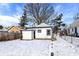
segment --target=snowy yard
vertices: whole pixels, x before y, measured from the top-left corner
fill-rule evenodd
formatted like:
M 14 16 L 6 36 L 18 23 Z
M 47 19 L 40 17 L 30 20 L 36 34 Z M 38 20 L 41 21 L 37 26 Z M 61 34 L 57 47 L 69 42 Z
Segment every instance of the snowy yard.
M 62 39 L 66 40 L 66 41 L 71 43 L 77 46 L 79 46 L 79 37 L 75 37 L 67 36 L 63 36 Z
M 28 41 L 24 40 L 11 40 L 13 41 L 0 42 L 0 55 L 9 56 L 49 56 L 50 54 L 49 55 L 49 50 L 50 40 L 32 40 Z
M 53 42 L 54 45 L 53 46 L 52 52 L 53 51 L 55 56 L 78 56 L 79 54 L 79 47 L 77 47 L 77 46 L 70 43 L 65 40 L 58 37 L 58 40 Z
M 10 41 L 0 42 L 0 55 L 5 56 L 50 56 L 52 51 L 53 53 L 54 51 L 54 56 L 78 56 L 79 54 L 79 48 L 76 46 L 70 43 L 65 40 L 64 40 L 59 37 L 58 36 L 56 41 L 53 41 L 53 48 L 51 48 L 51 45 L 52 41 L 48 40 L 32 40 L 28 41 L 24 40 L 21 40 L 17 39 L 19 40 L 14 40 Z

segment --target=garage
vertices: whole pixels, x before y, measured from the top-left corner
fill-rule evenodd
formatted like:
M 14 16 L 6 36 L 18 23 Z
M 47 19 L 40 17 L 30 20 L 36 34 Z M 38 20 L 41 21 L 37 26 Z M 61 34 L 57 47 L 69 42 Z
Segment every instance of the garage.
M 22 38 L 20 39 L 25 40 L 30 40 L 34 39 L 34 38 L 33 34 L 34 36 L 34 31 L 32 30 L 23 30 L 21 31 L 22 35 Z

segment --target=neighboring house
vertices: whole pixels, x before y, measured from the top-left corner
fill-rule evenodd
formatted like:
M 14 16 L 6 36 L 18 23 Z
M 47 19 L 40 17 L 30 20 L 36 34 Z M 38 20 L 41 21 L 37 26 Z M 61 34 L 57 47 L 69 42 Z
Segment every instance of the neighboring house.
M 2 29 L 0 29 L 0 32 L 8 32 L 8 30 L 4 28 Z
M 69 27 L 70 35 L 76 36 L 79 36 L 79 20 L 75 20 L 72 24 L 71 23 Z
M 52 35 L 53 37 L 52 32 L 52 26 L 48 25 L 44 23 L 42 23 L 37 26 L 31 27 L 27 27 L 27 30 L 22 30 L 22 34 L 25 34 L 21 36 L 23 37 L 21 38 L 25 39 L 52 39 Z M 24 38 L 24 37 L 25 37 L 26 38 Z
M 68 24 L 67 26 L 64 26 L 61 31 L 62 34 L 65 35 L 69 35 L 70 33 Z
M 19 34 L 21 29 L 20 28 L 16 26 L 12 26 L 12 27 L 8 29 L 8 32 L 12 32 L 16 33 L 17 31 Z

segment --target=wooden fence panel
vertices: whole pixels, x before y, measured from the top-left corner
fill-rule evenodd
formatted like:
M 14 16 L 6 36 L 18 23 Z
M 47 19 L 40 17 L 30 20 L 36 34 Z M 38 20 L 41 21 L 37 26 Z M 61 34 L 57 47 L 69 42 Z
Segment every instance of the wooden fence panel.
M 21 33 L 17 33 L 9 32 L 0 32 L 0 41 L 4 41 L 11 40 L 20 39 L 21 37 Z

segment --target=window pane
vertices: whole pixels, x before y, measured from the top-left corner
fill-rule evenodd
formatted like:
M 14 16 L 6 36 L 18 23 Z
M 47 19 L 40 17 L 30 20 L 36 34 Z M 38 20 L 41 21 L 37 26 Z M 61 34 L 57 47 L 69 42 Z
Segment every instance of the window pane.
M 41 33 L 41 30 L 38 30 L 38 33 Z
M 47 30 L 47 35 L 50 35 L 50 30 Z

